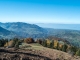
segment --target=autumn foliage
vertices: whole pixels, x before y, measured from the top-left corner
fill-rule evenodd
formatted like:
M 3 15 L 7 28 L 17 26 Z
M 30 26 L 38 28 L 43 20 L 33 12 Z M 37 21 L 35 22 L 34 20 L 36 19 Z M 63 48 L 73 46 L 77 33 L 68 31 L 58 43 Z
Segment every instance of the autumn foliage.
M 29 44 L 30 43 L 34 43 L 34 42 L 33 38 L 28 38 L 24 39 L 24 42 Z

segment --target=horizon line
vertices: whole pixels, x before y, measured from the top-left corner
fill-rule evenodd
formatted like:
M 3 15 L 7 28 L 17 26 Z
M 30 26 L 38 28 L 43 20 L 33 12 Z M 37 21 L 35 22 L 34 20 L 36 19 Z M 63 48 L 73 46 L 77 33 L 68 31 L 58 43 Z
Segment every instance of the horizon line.
M 18 23 L 19 22 L 24 23 L 35 24 L 80 24 L 80 23 L 49 23 L 51 22 L 47 23 L 42 22 L 44 23 L 40 22 L 41 23 L 37 22 L 36 23 L 28 22 L 23 22 L 19 21 L 16 21 L 12 22 L 0 22 L 1 23 Z

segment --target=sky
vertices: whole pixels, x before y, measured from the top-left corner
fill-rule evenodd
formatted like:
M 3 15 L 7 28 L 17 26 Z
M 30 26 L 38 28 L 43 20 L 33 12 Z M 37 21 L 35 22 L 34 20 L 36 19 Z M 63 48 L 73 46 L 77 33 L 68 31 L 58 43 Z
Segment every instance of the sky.
M 0 0 L 0 22 L 19 22 L 34 23 L 57 23 L 72 24 L 80 24 L 80 0 Z

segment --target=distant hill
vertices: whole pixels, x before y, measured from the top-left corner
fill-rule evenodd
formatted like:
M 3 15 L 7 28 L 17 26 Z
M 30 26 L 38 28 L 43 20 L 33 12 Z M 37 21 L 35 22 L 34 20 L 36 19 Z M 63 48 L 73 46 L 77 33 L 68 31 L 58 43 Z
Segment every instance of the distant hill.
M 54 29 L 46 28 L 47 32 L 48 30 L 48 35 L 50 36 L 59 37 L 57 38 L 62 38 L 70 42 L 71 45 L 72 43 L 72 45 L 80 47 L 80 42 L 79 44 L 80 40 L 80 31 L 78 30 L 74 30 L 62 29 Z
M 0 38 L 12 38 L 16 36 L 16 34 L 3 28 L 1 26 L 0 29 Z
M 63 29 L 76 30 L 80 30 L 80 24 L 64 24 L 52 23 L 36 23 L 36 25 L 37 25 L 44 28 L 50 28 L 59 29 Z
M 34 24 L 30 24 L 21 22 L 14 22 L 10 23 L 0 23 L 0 26 L 8 30 L 12 31 L 16 33 L 20 36 L 25 37 L 29 37 L 38 38 L 36 37 L 40 38 L 41 36 L 41 38 L 46 36 L 47 31 L 44 29 Z
M 80 31 L 79 30 L 70 30 L 70 29 L 54 29 L 54 28 L 42 28 L 42 27 L 40 27 L 38 25 L 35 25 L 35 24 L 28 24 L 28 23 L 23 23 L 23 22 L 0 23 L 0 25 L 2 28 L 0 28 L 1 32 L 0 32 L 0 37 L 6 38 L 7 37 L 7 38 L 11 38 L 15 36 L 17 37 L 20 37 L 20 38 L 27 38 L 27 37 L 32 37 L 32 38 L 45 38 L 49 36 L 58 37 L 58 38 L 61 38 L 64 39 L 70 42 L 69 43 L 71 43 L 73 45 L 80 47 L 80 43 L 79 42 L 80 42 Z M 60 26 L 59 28 L 61 28 Z M 67 28 L 67 27 L 64 27 Z M 73 28 L 76 29 L 76 28 Z M 64 26 L 64 25 L 63 26 Z M 79 26 L 78 26 L 79 27 Z M 3 28 L 3 29 L 2 29 Z M 4 32 L 3 32 L 4 31 Z

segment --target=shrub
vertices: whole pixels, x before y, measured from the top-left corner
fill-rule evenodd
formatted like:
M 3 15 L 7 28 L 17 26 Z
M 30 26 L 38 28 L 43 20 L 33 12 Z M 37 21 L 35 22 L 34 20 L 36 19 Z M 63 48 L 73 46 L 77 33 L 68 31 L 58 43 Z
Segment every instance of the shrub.
M 29 44 L 30 43 L 34 43 L 34 42 L 33 38 L 26 38 L 24 41 L 24 42 Z
M 5 42 L 7 43 L 3 46 L 6 47 L 14 47 L 14 41 L 12 40 L 8 42 Z

